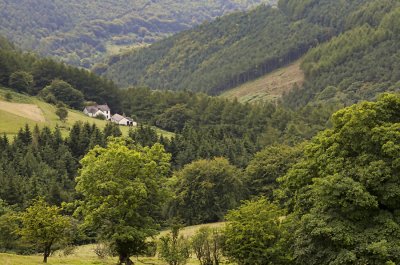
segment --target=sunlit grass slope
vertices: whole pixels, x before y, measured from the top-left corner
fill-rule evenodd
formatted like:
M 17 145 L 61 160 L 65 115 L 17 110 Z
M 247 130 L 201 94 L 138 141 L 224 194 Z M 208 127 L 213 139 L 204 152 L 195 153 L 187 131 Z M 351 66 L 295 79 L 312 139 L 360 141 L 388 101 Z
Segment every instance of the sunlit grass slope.
M 105 127 L 107 123 L 107 121 L 97 119 L 89 117 L 83 114 L 83 112 L 69 109 L 67 119 L 65 123 L 61 122 L 56 114 L 56 107 L 43 101 L 38 98 L 17 93 L 0 87 L 0 134 L 6 133 L 9 137 L 15 135 L 18 131 L 21 128 L 28 124 L 31 128 L 37 124 L 40 127 L 47 126 L 51 128 L 60 127 L 63 135 L 67 135 L 69 130 L 75 122 L 79 121 L 84 122 L 88 122 L 91 124 L 95 124 L 101 129 Z M 127 135 L 130 127 L 120 126 L 123 135 Z M 168 137 L 172 135 L 171 133 L 157 129 L 158 133 Z M 10 93 L 12 98 L 7 102 L 5 97 L 6 93 Z

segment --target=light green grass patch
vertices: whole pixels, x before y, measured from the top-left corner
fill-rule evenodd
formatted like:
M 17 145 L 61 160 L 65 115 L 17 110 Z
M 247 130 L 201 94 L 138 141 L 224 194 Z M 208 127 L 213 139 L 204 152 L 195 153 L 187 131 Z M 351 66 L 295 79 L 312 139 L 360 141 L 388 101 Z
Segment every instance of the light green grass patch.
M 300 88 L 304 81 L 304 74 L 301 68 L 301 64 L 302 60 L 301 59 L 287 66 L 280 68 L 257 79 L 250 81 L 232 89 L 226 91 L 219 96 L 231 99 L 236 99 L 241 102 L 245 103 L 247 102 L 251 103 L 256 102 L 275 102 L 281 98 L 283 94 L 287 93 L 296 85 Z

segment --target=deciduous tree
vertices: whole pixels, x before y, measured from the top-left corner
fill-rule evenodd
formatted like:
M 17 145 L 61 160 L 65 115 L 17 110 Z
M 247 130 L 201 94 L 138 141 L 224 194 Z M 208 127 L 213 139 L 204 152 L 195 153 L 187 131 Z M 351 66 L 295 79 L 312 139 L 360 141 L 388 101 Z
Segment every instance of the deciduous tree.
M 240 170 L 234 166 L 230 164 L 228 160 L 224 158 L 215 158 L 212 160 L 198 160 L 184 167 L 181 171 L 177 172 L 177 183 L 175 189 L 176 197 L 173 202 L 172 209 L 176 215 L 183 219 L 189 225 L 211 222 L 221 221 L 227 211 L 237 206 L 239 202 L 243 197 L 244 188 Z
M 165 178 L 169 171 L 169 163 L 170 157 L 159 144 L 143 148 L 135 146 L 130 142 L 121 138 L 115 138 L 109 142 L 106 148 L 97 146 L 93 149 L 81 160 L 82 168 L 78 177 L 76 189 L 82 194 L 83 200 L 76 213 L 83 215 L 84 223 L 97 231 L 100 238 L 109 242 L 119 257 L 119 263 L 133 264 L 129 256 L 142 253 L 145 249 L 147 238 L 156 234 L 158 229 L 156 218 L 161 211 L 161 203 L 164 199 L 163 187 L 165 182 Z
M 19 230 L 19 234 L 24 238 L 33 243 L 44 252 L 43 257 L 43 262 L 46 263 L 48 258 L 51 253 L 54 244 L 65 239 L 67 229 L 71 227 L 70 219 L 60 213 L 61 209 L 56 206 L 49 206 L 42 197 L 33 202 L 33 204 L 29 207 L 21 215 L 22 228 Z
M 313 265 L 322 264 L 396 264 L 400 262 L 400 227 L 399 223 L 400 187 L 400 96 L 396 94 L 387 94 L 380 97 L 377 102 L 364 102 L 339 111 L 332 116 L 333 129 L 324 130 L 306 146 L 304 158 L 299 162 L 281 179 L 283 190 L 288 197 L 287 204 L 294 218 L 292 244 L 296 263 Z
M 224 249 L 225 253 L 228 257 L 242 265 L 260 265 L 287 264 L 285 254 L 279 246 L 282 236 L 282 232 L 281 223 L 283 219 L 283 212 L 275 205 L 268 202 L 266 198 L 261 198 L 254 201 L 247 201 L 241 206 L 237 210 L 233 210 L 228 213 L 226 217 L 227 222 L 224 234 L 225 238 Z

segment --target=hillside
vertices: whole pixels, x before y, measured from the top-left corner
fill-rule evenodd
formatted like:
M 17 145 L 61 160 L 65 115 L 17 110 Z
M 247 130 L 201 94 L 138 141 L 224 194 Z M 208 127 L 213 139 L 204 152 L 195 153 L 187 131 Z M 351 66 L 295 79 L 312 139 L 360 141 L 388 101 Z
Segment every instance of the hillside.
M 357 13 L 353 19 L 357 19 L 359 26 L 352 29 L 324 44 L 313 49 L 305 56 L 301 67 L 305 74 L 305 84 L 302 89 L 294 90 L 284 98 L 284 103 L 288 106 L 300 108 L 306 105 L 314 106 L 321 104 L 335 104 L 339 106 L 348 106 L 363 100 L 374 100 L 381 92 L 400 92 L 400 41 L 399 37 L 400 19 L 400 9 L 398 1 L 385 0 L 387 1 L 372 1 Z
M 0 134 L 14 135 L 27 124 L 32 128 L 37 124 L 41 127 L 47 126 L 48 127 L 53 128 L 58 125 L 60 128 L 62 133 L 66 134 L 75 122 L 79 121 L 93 123 L 97 125 L 98 127 L 103 129 L 107 123 L 107 121 L 91 118 L 85 115 L 81 112 L 77 110 L 68 109 L 68 117 L 65 123 L 61 122 L 55 113 L 56 107 L 41 100 L 35 97 L 31 97 L 10 91 L 0 87 Z M 12 97 L 11 101 L 5 101 L 5 93 L 10 93 Z M 128 132 L 128 127 L 121 127 L 121 129 L 126 136 Z
M 230 99 L 237 99 L 241 102 L 247 102 L 252 103 L 262 101 L 276 102 L 283 97 L 282 96 L 290 91 L 295 87 L 302 87 L 304 80 L 304 74 L 300 67 L 301 61 L 300 60 L 285 67 L 280 68 L 253 81 L 250 81 L 238 87 L 228 90 L 219 96 Z
M 121 112 L 120 91 L 115 84 L 88 71 L 83 69 L 67 65 L 48 58 L 41 58 L 35 54 L 30 52 L 23 52 L 17 48 L 5 38 L 0 35 L 0 85 L 4 87 L 9 87 L 16 91 L 26 93 L 30 95 L 37 95 L 46 91 L 45 88 L 49 86 L 56 80 L 61 80 L 68 83 L 67 90 L 61 93 L 53 91 L 50 94 L 46 92 L 50 99 L 54 97 L 58 100 L 64 101 L 68 98 L 75 97 L 75 103 L 65 103 L 76 108 L 81 109 L 83 101 L 93 101 L 102 104 L 106 103 L 117 112 Z
M 320 0 L 317 5 L 312 1 L 280 1 L 277 8 L 261 6 L 251 11 L 232 14 L 176 35 L 156 43 L 148 47 L 136 50 L 122 57 L 119 61 L 114 59 L 104 75 L 113 80 L 121 86 L 140 85 L 146 86 L 156 89 L 188 90 L 205 92 L 211 94 L 219 94 L 220 92 L 257 78 L 278 68 L 294 62 L 312 48 L 345 30 L 349 19 L 368 0 L 348 1 L 340 1 Z
M 104 57 L 107 52 L 118 51 L 119 47 L 142 45 L 148 44 L 172 34 L 192 27 L 198 24 L 237 10 L 247 10 L 261 3 L 276 3 L 276 0 L 251 0 L 241 1 L 237 0 L 191 1 L 184 0 L 174 1 L 169 0 L 155 1 L 146 0 L 106 1 L 89 1 L 84 2 L 76 0 L 68 1 L 59 0 L 51 1 L 27 0 L 12 1 L 0 0 L 0 34 L 5 35 L 20 47 L 26 50 L 34 50 L 45 56 L 53 56 L 71 64 L 89 68 Z

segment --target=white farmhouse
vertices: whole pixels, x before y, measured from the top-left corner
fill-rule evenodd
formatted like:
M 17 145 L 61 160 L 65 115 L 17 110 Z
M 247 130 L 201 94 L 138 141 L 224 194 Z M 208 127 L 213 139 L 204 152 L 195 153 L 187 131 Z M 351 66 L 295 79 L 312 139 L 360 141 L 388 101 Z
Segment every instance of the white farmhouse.
M 113 122 L 120 125 L 131 126 L 137 126 L 137 122 L 133 121 L 131 118 L 123 116 L 118 114 L 114 114 L 111 118 L 111 122 Z
M 108 120 L 110 120 L 111 116 L 110 108 L 109 108 L 107 104 L 103 105 L 99 105 L 87 106 L 83 111 L 87 116 L 92 117 L 97 117 L 101 115 L 102 115 Z

